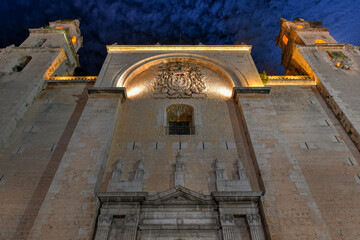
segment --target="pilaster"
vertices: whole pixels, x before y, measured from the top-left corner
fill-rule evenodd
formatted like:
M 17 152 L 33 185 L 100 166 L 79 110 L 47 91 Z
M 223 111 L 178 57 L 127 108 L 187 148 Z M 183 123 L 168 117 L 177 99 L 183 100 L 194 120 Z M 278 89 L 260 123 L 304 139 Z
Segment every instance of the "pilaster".
M 224 214 L 220 216 L 220 224 L 221 222 L 223 240 L 235 240 L 235 229 L 234 216 L 230 214 Z
M 100 214 L 98 218 L 96 235 L 94 240 L 107 240 L 111 229 L 111 225 L 113 220 L 113 216 L 108 214 Z
M 246 216 L 246 218 L 250 229 L 251 239 L 254 240 L 265 240 L 265 236 L 263 230 L 261 222 L 261 218 L 259 214 L 250 214 Z

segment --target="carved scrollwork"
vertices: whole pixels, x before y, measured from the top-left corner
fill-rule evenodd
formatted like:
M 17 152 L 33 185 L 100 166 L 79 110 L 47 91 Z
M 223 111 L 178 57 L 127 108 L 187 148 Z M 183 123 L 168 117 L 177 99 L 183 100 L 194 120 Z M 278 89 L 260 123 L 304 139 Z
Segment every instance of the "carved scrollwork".
M 160 94 L 166 94 L 172 97 L 181 97 L 192 96 L 192 94 L 197 94 L 202 93 L 206 90 L 206 86 L 203 80 L 204 77 L 199 68 L 193 65 L 186 63 L 174 62 L 172 63 L 168 63 L 160 67 L 156 73 L 154 79 L 155 80 L 154 87 L 155 93 Z
M 111 215 L 105 214 L 101 214 L 98 218 L 98 224 L 101 225 L 109 225 L 111 224 L 112 220 L 113 217 Z
M 234 216 L 231 214 L 223 214 L 225 215 L 221 215 L 220 220 L 221 220 L 221 224 L 224 226 L 229 225 L 233 225 L 234 223 Z
M 251 225 L 261 225 L 261 218 L 259 214 L 251 214 L 246 216 L 248 224 Z
M 130 214 L 125 217 L 126 225 L 137 225 L 138 219 L 138 214 Z

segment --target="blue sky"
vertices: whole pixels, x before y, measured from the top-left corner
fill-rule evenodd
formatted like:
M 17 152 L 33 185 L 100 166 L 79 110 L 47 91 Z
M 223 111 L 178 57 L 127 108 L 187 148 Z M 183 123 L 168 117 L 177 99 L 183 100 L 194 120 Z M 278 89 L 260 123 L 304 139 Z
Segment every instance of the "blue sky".
M 127 44 L 179 44 L 179 36 L 181 31 L 181 44 L 238 44 L 242 42 L 253 45 L 252 55 L 259 71 L 265 70 L 271 74 L 283 74 L 283 69 L 280 64 L 281 58 L 281 51 L 275 44 L 275 37 L 279 32 L 280 16 L 289 20 L 299 17 L 313 21 L 322 21 L 325 27 L 329 28 L 331 34 L 337 41 L 360 45 L 360 1 L 356 0 L 262 0 L 213 1 L 197 0 L 186 0 L 182 1 L 168 0 L 125 0 L 121 1 L 107 0 L 64 0 L 60 1 L 46 0 L 31 1 L 27 0 L 1 0 L 0 5 L 0 20 L 2 24 L 0 31 L 0 48 L 12 44 L 19 45 L 28 35 L 27 29 L 45 26 L 51 20 L 80 18 L 80 26 L 84 39 L 84 47 L 79 51 L 81 67 L 89 75 L 97 75 L 106 56 L 106 50 L 105 45 L 114 43 Z

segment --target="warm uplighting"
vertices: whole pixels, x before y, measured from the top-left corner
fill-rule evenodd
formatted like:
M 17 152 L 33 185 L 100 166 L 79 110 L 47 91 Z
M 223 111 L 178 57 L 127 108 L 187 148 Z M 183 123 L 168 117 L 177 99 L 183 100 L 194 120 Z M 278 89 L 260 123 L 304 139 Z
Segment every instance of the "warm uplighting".
M 54 77 L 51 77 L 47 80 L 58 81 L 77 81 L 79 80 L 84 81 L 96 81 L 97 77 L 98 76 L 58 76 Z
M 301 25 L 300 25 L 295 26 L 299 29 L 303 29 L 304 27 Z
M 282 39 L 284 44 L 287 45 L 288 41 L 288 37 L 287 39 L 286 34 L 285 36 L 284 34 Z
M 218 93 L 219 93 L 225 97 L 231 97 L 232 95 L 232 91 L 226 88 L 220 88 L 218 89 Z
M 160 46 L 154 45 L 156 46 L 140 45 L 107 45 L 107 48 L 108 52 L 132 51 L 210 51 L 241 51 L 250 52 L 251 50 L 251 46 L 249 45 L 158 45 Z
M 63 27 L 61 26 L 57 26 L 56 29 L 63 29 Z
M 144 87 L 142 86 L 136 86 L 138 87 L 134 87 L 130 89 L 127 93 L 127 96 L 130 98 L 138 95 L 143 91 Z
M 73 36 L 71 42 L 72 40 L 72 44 L 75 45 L 77 40 L 76 36 Z
M 314 79 L 313 79 L 309 76 L 302 76 L 304 75 L 298 76 L 294 76 L 289 75 L 285 76 L 267 76 L 268 80 L 269 81 L 265 84 L 268 86 L 275 85 L 273 86 L 278 86 L 301 85 L 305 86 L 316 85 L 316 83 Z
M 315 40 L 315 43 L 318 44 L 326 44 L 327 42 L 323 40 L 319 39 Z
M 341 62 L 339 62 L 335 64 L 337 65 L 335 66 L 340 67 L 341 66 Z

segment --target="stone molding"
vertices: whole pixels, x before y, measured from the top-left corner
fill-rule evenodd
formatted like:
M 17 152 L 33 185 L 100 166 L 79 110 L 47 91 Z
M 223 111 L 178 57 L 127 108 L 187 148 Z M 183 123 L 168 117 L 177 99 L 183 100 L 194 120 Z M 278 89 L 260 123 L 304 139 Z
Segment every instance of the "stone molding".
M 235 87 L 233 88 L 233 92 L 232 94 L 233 98 L 237 98 L 235 97 L 239 94 L 269 94 L 271 89 L 270 87 Z
M 127 98 L 126 89 L 125 87 L 92 87 L 88 88 L 88 93 L 91 94 L 117 94 L 121 95 L 125 100 Z

